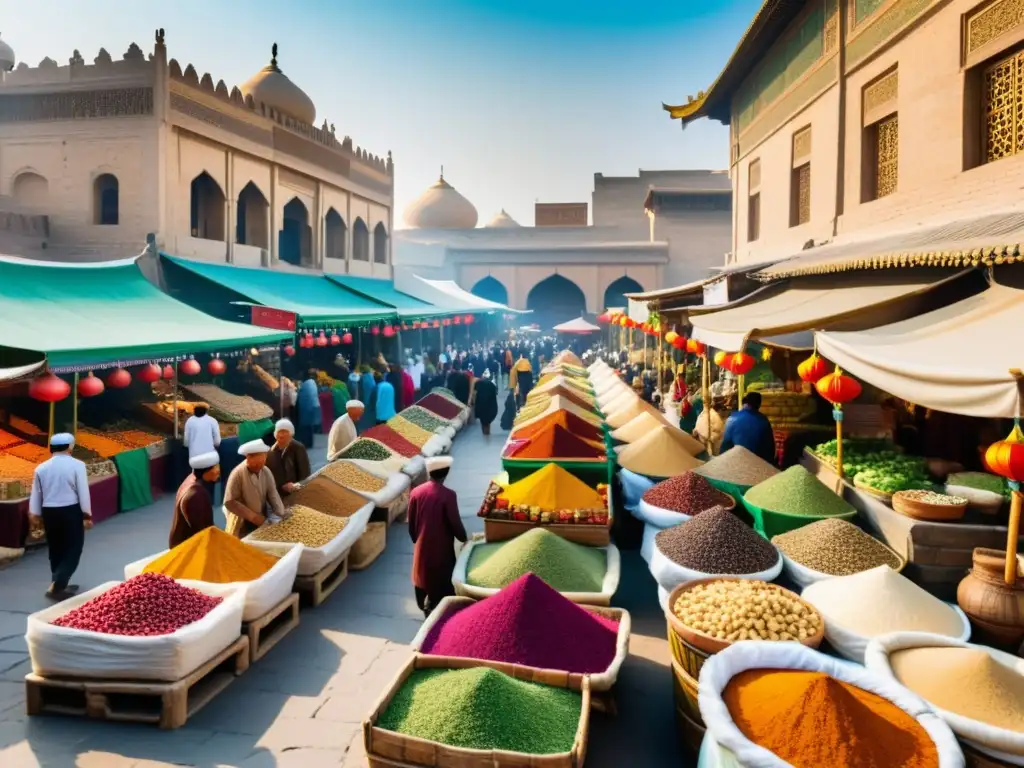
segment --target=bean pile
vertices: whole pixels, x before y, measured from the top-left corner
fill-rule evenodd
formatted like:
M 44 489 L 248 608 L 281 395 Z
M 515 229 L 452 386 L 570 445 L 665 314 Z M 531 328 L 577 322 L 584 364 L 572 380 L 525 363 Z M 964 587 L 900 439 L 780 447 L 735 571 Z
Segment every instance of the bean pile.
M 154 573 L 142 573 L 55 619 L 52 624 L 56 626 L 116 635 L 133 636 L 154 636 L 170 634 L 201 619 L 222 602 L 222 598 L 206 595 L 196 590 L 178 584 L 168 576 Z
M 419 454 L 419 447 L 404 437 L 387 424 L 379 424 L 363 432 L 363 437 L 377 441 L 395 454 L 406 458 L 410 458 Z M 346 458 L 359 458 L 345 454 Z
M 338 536 L 348 522 L 347 518 L 331 516 L 301 505 L 292 505 L 288 507 L 291 517 L 278 523 L 266 524 L 255 531 L 250 537 L 254 540 L 285 543 L 300 543 L 312 548 L 322 547 Z
M 412 406 L 401 411 L 401 417 L 427 431 L 433 433 L 442 428 L 447 426 L 448 422 L 427 410 L 418 406 Z
M 490 544 L 478 544 L 473 547 L 467 568 L 467 580 L 469 584 L 487 588 L 504 588 L 526 573 L 532 572 L 558 592 L 600 592 L 607 568 L 605 551 L 570 542 L 543 528 L 536 528 L 508 541 Z
M 753 486 L 779 473 L 776 468 L 747 449 L 741 446 L 735 446 L 727 451 L 711 459 L 703 465 L 694 470 L 699 474 L 706 477 L 743 486 Z
M 963 505 L 968 503 L 968 499 L 964 497 L 939 493 L 923 490 L 907 490 L 899 492 L 902 497 L 909 500 L 921 503 L 942 506 L 956 506 Z
M 733 500 L 726 494 L 716 489 L 703 477 L 692 470 L 659 483 L 650 488 L 643 494 L 642 499 L 647 503 L 660 508 L 693 516 L 717 506 L 733 506 Z
M 389 420 L 387 424 L 390 428 L 416 446 L 422 448 L 434 435 L 401 415 L 398 415 Z
M 336 461 L 326 466 L 322 474 L 347 488 L 370 493 L 375 493 L 381 490 L 387 484 L 386 480 L 362 469 L 355 465 L 345 461 Z
M 287 496 L 288 505 L 295 505 L 307 507 L 323 514 L 339 517 L 347 517 L 368 503 L 367 499 L 347 488 L 337 484 L 326 478 L 317 477 L 297 491 Z
M 704 512 L 686 523 L 660 531 L 655 537 L 655 544 L 660 553 L 678 565 L 701 573 L 714 574 L 746 574 L 757 573 L 770 569 L 778 563 L 779 555 L 773 545 L 740 520 L 729 511 L 719 507 Z
M 353 459 L 359 459 L 373 461 L 384 461 L 392 457 L 393 453 L 386 446 L 374 439 L 360 438 L 355 441 L 341 454 L 344 458 Z
M 887 565 L 896 570 L 900 569 L 901 562 L 891 550 L 856 526 L 844 520 L 836 519 L 823 519 L 789 532 L 775 536 L 771 542 L 790 559 L 814 571 L 835 576 L 843 576 L 867 570 L 882 565 Z
M 581 695 L 573 691 L 515 679 L 493 669 L 480 667 L 456 670 L 444 669 L 423 669 L 414 671 L 397 692 L 376 723 L 380 728 L 455 747 L 484 750 L 504 750 L 536 755 L 566 753 L 570 751 L 574 742 L 582 707 Z
M 749 489 L 744 496 L 747 501 L 763 509 L 775 512 L 798 516 L 815 517 L 825 517 L 853 513 L 855 509 L 827 487 L 801 465 L 797 464 Z
M 803 640 L 813 637 L 823 624 L 822 616 L 791 592 L 775 585 L 759 581 L 743 580 L 728 581 L 722 580 L 697 585 L 683 591 L 673 607 L 673 612 L 685 625 L 717 639 L 729 641 L 750 640 L 790 641 Z
M 431 393 L 417 402 L 416 405 L 438 415 L 440 418 L 451 420 L 456 418 L 462 413 L 462 407 L 448 399 L 436 393 Z

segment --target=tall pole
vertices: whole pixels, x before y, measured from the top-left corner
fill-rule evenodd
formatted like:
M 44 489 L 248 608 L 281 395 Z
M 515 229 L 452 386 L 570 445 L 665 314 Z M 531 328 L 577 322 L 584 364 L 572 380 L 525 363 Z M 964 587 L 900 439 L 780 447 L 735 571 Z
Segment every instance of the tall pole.
M 173 385 L 173 401 L 174 423 L 174 439 L 176 440 L 180 438 L 179 421 L 178 398 L 178 375 L 177 364 L 174 368 Z
M 73 389 L 73 426 L 72 433 L 77 443 L 78 419 L 79 393 L 78 394 L 79 374 L 76 370 L 74 374 Z

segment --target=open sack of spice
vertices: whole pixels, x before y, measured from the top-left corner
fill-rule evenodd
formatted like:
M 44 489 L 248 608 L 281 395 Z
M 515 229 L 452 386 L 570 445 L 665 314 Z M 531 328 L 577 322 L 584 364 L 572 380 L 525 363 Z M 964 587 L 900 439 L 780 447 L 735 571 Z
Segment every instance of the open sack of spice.
M 640 553 L 645 562 L 649 565 L 655 549 L 655 541 L 658 534 L 665 529 L 645 522 L 642 536 Z
M 646 523 L 662 528 L 666 528 L 683 523 L 705 511 L 718 507 L 730 510 L 735 507 L 735 499 L 714 487 L 706 478 L 691 470 L 658 483 L 644 492 L 634 516 Z
M 966 744 L 1007 764 L 1024 766 L 1024 659 L 986 646 L 976 645 L 938 635 L 911 632 L 890 634 L 870 641 L 865 654 L 865 664 L 872 672 L 893 679 L 924 699 Z
M 623 496 L 623 505 L 627 511 L 634 512 L 637 508 L 644 493 L 655 484 L 655 481 L 620 467 L 618 475 Z
M 768 643 L 745 640 L 711 656 L 701 669 L 698 700 L 706 731 L 698 763 L 699 768 L 803 768 L 807 767 L 852 768 L 867 766 L 914 768 L 964 768 L 965 758 L 951 729 L 924 701 L 892 679 L 794 643 Z
M 518 481 L 496 489 L 494 484 L 489 488 L 483 509 L 486 517 L 544 524 L 609 525 L 608 488 L 605 484 L 592 488 L 557 464 L 550 463 Z
M 29 616 L 25 635 L 34 673 L 44 676 L 57 676 L 168 681 L 180 680 L 235 641 L 240 636 L 244 601 L 243 592 L 201 582 L 177 581 L 159 574 L 143 573 L 124 582 L 109 582 Z
M 822 580 L 859 573 L 885 564 L 897 572 L 904 567 L 905 561 L 893 550 L 853 524 L 842 519 L 832 519 L 826 518 L 776 536 L 770 539 L 783 556 L 784 570 L 788 578 L 802 588 Z
M 125 566 L 124 572 L 126 581 L 144 572 L 161 574 L 174 579 L 201 582 L 211 585 L 210 594 L 225 596 L 236 591 L 242 595 L 244 602 L 242 621 L 251 621 L 267 613 L 291 593 L 303 548 L 302 544 L 282 544 L 277 552 L 272 553 L 250 545 L 216 527 L 209 527 L 172 549 L 148 556 Z
M 402 472 L 384 473 L 374 469 L 373 464 L 344 460 L 337 460 L 326 465 L 307 480 L 303 485 L 307 485 L 314 479 L 323 477 L 368 499 L 379 507 L 388 506 L 411 487 L 411 478 Z

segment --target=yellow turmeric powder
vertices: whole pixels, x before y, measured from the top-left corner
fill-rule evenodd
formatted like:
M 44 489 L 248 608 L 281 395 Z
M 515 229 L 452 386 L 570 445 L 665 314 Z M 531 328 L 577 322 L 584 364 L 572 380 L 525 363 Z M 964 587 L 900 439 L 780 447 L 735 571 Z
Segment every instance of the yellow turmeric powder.
M 278 562 L 277 558 L 244 542 L 216 527 L 208 527 L 153 561 L 144 568 L 144 572 L 158 573 L 177 579 L 184 579 L 216 583 L 226 583 L 252 581 L 262 576 Z
M 519 481 L 508 486 L 499 494 L 499 498 L 507 499 L 510 504 L 535 505 L 546 510 L 602 509 L 606 504 L 598 493 L 566 470 L 554 463 L 550 463 Z

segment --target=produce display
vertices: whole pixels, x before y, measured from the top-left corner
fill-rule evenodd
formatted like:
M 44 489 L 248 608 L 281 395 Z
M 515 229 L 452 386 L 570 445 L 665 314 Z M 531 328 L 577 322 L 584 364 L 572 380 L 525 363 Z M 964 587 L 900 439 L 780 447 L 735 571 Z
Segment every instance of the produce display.
M 663 481 L 649 488 L 642 496 L 643 501 L 656 507 L 692 516 L 719 506 L 729 507 L 734 503 L 732 498 L 715 488 L 703 477 L 691 471 Z
M 257 579 L 264 575 L 278 562 L 277 558 L 241 541 L 234 536 L 218 528 L 211 526 L 188 539 L 146 565 L 142 572 L 162 574 L 171 578 L 217 583 L 247 582 Z
M 511 439 L 503 456 L 520 459 L 565 459 L 606 460 L 604 445 L 578 436 L 558 424 L 552 424 L 528 438 L 516 437 Z
M 903 498 L 920 503 L 941 506 L 961 506 L 967 504 L 969 500 L 964 497 L 956 496 L 925 490 L 908 490 L 899 492 Z
M 845 476 L 853 478 L 855 484 L 889 494 L 902 490 L 931 490 L 933 486 L 929 479 L 924 459 L 898 453 L 890 442 L 880 439 L 844 439 L 843 450 L 843 468 Z M 831 466 L 836 467 L 838 444 L 836 440 L 831 440 L 814 447 L 813 452 Z
M 889 655 L 889 662 L 896 679 L 935 707 L 999 728 L 1024 733 L 1024 673 L 995 660 L 992 655 L 982 648 L 948 647 L 921 647 L 896 651 Z
M 950 474 L 945 481 L 948 486 L 957 486 L 1002 495 L 1007 501 L 1010 497 L 1010 490 L 1005 478 L 984 472 L 963 472 Z
M 369 502 L 366 499 L 348 488 L 333 482 L 323 477 L 316 477 L 296 491 L 284 497 L 288 504 L 311 508 L 321 513 L 335 517 L 348 517 Z
M 345 517 L 338 517 L 322 513 L 309 507 L 293 503 L 288 506 L 287 510 L 290 515 L 287 519 L 277 523 L 266 523 L 250 535 L 253 540 L 284 543 L 300 543 L 312 548 L 322 547 L 338 536 L 348 522 Z
M 911 768 L 939 768 L 938 751 L 927 731 L 910 715 L 882 697 L 822 673 L 799 670 L 754 669 L 741 672 L 730 680 L 722 695 L 734 723 L 745 736 L 795 768 L 865 768 L 869 766 Z
M 430 440 L 434 437 L 434 433 L 428 431 L 408 420 L 401 413 L 388 420 L 386 426 L 388 427 L 416 447 L 421 448 Z
M 814 636 L 823 625 L 823 620 L 817 612 L 794 594 L 778 586 L 761 581 L 745 580 L 718 580 L 692 586 L 682 592 L 672 608 L 674 615 L 685 625 L 713 638 L 729 642 L 745 640 L 787 641 L 802 641 Z
M 461 408 L 465 408 L 465 405 L 460 402 L 454 392 L 445 387 L 434 387 L 429 394 L 435 394 L 446 399 Z
M 618 623 L 590 612 L 568 600 L 530 572 L 522 576 L 496 594 L 476 603 L 447 612 L 434 624 L 419 650 L 427 654 L 481 659 L 584 674 L 605 672 L 616 656 Z
M 527 521 L 540 524 L 586 524 L 607 525 L 609 520 L 607 496 L 608 488 L 604 483 L 593 489 L 557 464 L 549 464 L 503 489 L 492 482 L 478 514 L 482 517 Z
M 506 587 L 524 574 L 532 572 L 558 592 L 601 592 L 607 566 L 605 550 L 591 548 L 570 542 L 540 526 L 508 541 L 489 544 L 477 544 L 473 547 L 467 567 L 467 583 L 474 586 L 500 589 Z
M 225 416 L 228 420 L 237 422 L 270 419 L 273 415 L 273 409 L 268 405 L 248 396 L 232 394 L 213 384 L 196 383 L 183 386 L 186 391 L 209 404 L 211 412 L 215 410 Z
M 449 422 L 426 409 L 415 405 L 405 409 L 401 413 L 401 417 L 428 432 L 432 434 L 447 426 Z
M 140 429 L 127 429 L 123 431 L 97 431 L 80 427 L 76 439 L 77 444 L 105 458 L 109 458 L 122 452 L 148 446 L 163 441 L 166 437 Z
M 565 753 L 572 749 L 581 714 L 582 700 L 578 692 L 517 680 L 493 669 L 481 667 L 457 670 L 425 669 L 414 671 L 394 696 L 376 723 L 376 727 L 451 746 L 482 750 L 502 750 L 538 755 Z
M 601 441 L 603 436 L 599 427 L 581 418 L 575 414 L 564 410 L 557 410 L 523 426 L 513 429 L 511 439 L 531 439 L 553 427 L 558 426 L 579 437 L 597 442 Z
M 367 456 L 355 455 L 349 452 L 353 452 L 362 453 L 362 447 L 358 444 L 364 440 L 377 442 L 394 454 L 408 458 L 413 457 L 420 454 L 420 446 L 401 434 L 389 424 L 379 424 L 363 432 L 361 437 L 352 444 L 342 455 L 346 458 L 371 458 Z M 379 459 L 375 458 L 370 460 L 383 460 L 389 457 L 384 457 Z
M 660 553 L 675 564 L 705 574 L 749 574 L 760 573 L 776 566 L 779 560 L 779 555 L 775 547 L 729 511 L 718 507 L 705 511 L 688 522 L 659 531 L 655 537 L 655 546 Z
M 463 410 L 462 406 L 436 393 L 432 392 L 415 403 L 415 405 L 428 411 L 443 419 L 450 421 L 457 418 L 461 414 Z
M 618 454 L 618 464 L 634 473 L 651 477 L 672 477 L 700 466 L 703 462 L 690 454 L 672 434 L 673 427 L 664 425 L 649 432 L 645 437 L 624 447 Z
M 889 548 L 856 526 L 844 520 L 836 519 L 822 519 L 792 531 L 775 536 L 770 541 L 791 560 L 811 570 L 834 576 L 843 576 L 857 573 L 884 565 L 898 571 L 902 562 Z
M 118 585 L 54 620 L 52 625 L 107 634 L 133 636 L 153 636 L 170 634 L 201 619 L 222 602 L 222 598 L 205 595 L 198 591 L 178 584 L 170 577 L 155 573 L 143 573 Z
M 373 461 L 384 461 L 395 455 L 389 448 L 377 440 L 361 437 L 356 440 L 341 453 L 341 458 L 366 460 Z
M 803 467 L 798 464 L 755 485 L 746 492 L 744 498 L 752 504 L 767 510 L 796 516 L 823 517 L 847 514 L 855 511 L 853 507 L 829 489 Z
M 0 429 L 0 451 L 20 444 L 24 442 L 23 439 L 15 435 Z
M 322 470 L 322 475 L 345 487 L 358 491 L 363 491 L 369 493 L 375 493 L 386 487 L 387 481 L 349 462 L 341 460 L 330 463 Z

